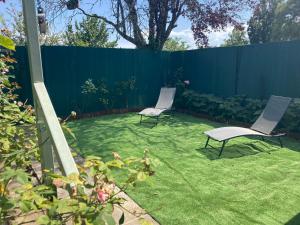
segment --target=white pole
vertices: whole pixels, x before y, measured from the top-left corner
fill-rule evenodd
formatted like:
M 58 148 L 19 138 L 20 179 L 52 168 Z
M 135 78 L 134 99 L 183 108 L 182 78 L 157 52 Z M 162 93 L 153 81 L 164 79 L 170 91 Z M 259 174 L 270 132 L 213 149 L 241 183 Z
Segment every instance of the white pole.
M 55 151 L 58 161 L 62 170 L 63 174 L 68 175 L 75 173 L 79 174 L 73 157 L 58 120 L 44 83 L 40 48 L 39 41 L 38 24 L 36 10 L 35 0 L 22 0 L 23 6 L 23 12 L 25 24 L 26 39 L 29 62 L 30 74 L 36 113 L 37 121 L 39 143 L 40 143 L 42 169 L 46 169 L 54 171 L 54 156 L 53 151 Z
M 26 37 L 27 50 L 28 54 L 32 88 L 34 88 L 33 84 L 36 82 L 44 82 L 43 75 L 41 55 L 39 41 L 38 23 L 37 19 L 35 1 L 33 0 L 23 0 L 23 11 L 25 27 Z M 35 95 L 35 91 L 32 89 L 34 103 L 35 107 L 37 124 L 38 136 L 38 142 L 40 146 L 41 160 L 42 170 L 46 169 L 49 170 L 54 171 L 54 162 L 53 149 L 51 139 L 46 131 L 46 127 L 42 115 L 41 109 L 39 105 Z

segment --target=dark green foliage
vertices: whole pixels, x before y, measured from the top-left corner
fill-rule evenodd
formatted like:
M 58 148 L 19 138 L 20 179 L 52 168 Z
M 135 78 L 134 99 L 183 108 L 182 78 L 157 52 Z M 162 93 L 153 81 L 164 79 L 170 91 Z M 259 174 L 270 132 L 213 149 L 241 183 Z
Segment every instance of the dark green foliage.
M 222 97 L 218 97 L 210 94 L 201 94 L 191 90 L 187 90 L 183 92 L 181 97 L 177 100 L 176 105 L 177 108 L 186 109 L 190 111 L 206 115 L 211 117 L 219 121 L 230 123 L 231 122 L 241 122 L 251 124 L 255 121 L 260 114 L 264 108 L 266 104 L 266 100 L 262 100 L 250 98 L 244 95 L 238 95 L 226 98 Z M 279 125 L 279 128 L 285 131 L 300 132 L 300 101 L 294 100 L 289 107 L 285 115 Z
M 290 131 L 295 132 L 300 132 L 300 103 L 299 99 L 294 99 L 294 100 L 290 105 L 288 110 L 282 120 L 280 124 L 280 126 L 286 128 Z
M 265 43 L 270 42 L 271 38 L 272 30 L 272 24 L 274 20 L 275 16 L 275 13 L 279 0 L 260 0 L 260 2 L 257 7 L 256 7 L 252 16 L 248 23 L 249 27 L 248 28 L 248 33 L 251 45 L 252 44 Z
M 250 40 L 251 44 L 264 43 L 270 42 L 285 41 L 300 40 L 300 27 L 299 23 L 300 9 L 300 0 L 260 0 L 260 2 L 255 9 L 253 14 L 248 24 L 248 33 Z
M 124 108 L 124 107 L 128 108 L 128 106 L 129 96 L 134 89 L 135 89 L 135 85 L 136 81 L 135 77 L 131 77 L 127 80 L 124 80 L 116 82 L 112 85 L 109 85 L 105 79 L 96 80 L 94 83 L 92 79 L 87 79 L 81 87 L 82 91 L 81 93 L 87 95 L 97 95 L 99 101 L 103 106 L 106 110 L 109 109 L 113 109 L 117 107 L 119 107 Z

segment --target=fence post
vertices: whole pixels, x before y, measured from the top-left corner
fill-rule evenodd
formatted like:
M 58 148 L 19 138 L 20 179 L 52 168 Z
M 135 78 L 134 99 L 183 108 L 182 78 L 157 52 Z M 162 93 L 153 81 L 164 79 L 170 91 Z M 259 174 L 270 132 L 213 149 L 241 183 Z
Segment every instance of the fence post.
M 30 72 L 32 89 L 34 88 L 34 83 L 39 82 L 44 82 L 43 75 L 41 55 L 39 42 L 38 21 L 37 22 L 36 7 L 35 0 L 22 0 L 23 8 L 23 12 L 25 25 L 26 39 L 27 50 L 29 61 Z M 36 115 L 39 144 L 41 155 L 41 159 L 42 169 L 54 170 L 54 163 L 53 148 L 51 142 L 51 138 L 45 127 L 44 121 L 39 104 L 37 100 L 35 95 L 35 91 L 32 90 Z

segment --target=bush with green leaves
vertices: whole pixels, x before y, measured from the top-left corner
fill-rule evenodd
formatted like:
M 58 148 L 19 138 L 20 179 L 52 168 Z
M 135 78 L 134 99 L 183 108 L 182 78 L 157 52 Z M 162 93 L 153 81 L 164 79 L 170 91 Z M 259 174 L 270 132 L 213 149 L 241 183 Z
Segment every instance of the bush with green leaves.
M 129 98 L 129 96 L 134 89 L 135 91 L 135 86 L 136 80 L 134 76 L 133 76 L 129 78 L 129 79 L 116 82 L 112 85 L 110 85 L 103 79 L 101 79 L 94 81 L 91 79 L 86 80 L 82 86 L 81 87 L 81 93 L 85 95 L 94 95 L 96 94 L 100 103 L 106 110 L 111 109 L 118 107 L 125 108 L 123 107 L 128 108 L 129 102 L 128 104 Z
M 177 99 L 175 103 L 177 108 L 188 110 L 188 111 L 206 115 L 210 117 L 219 121 L 228 123 L 233 122 L 241 122 L 250 124 L 254 122 L 260 114 L 264 108 L 266 104 L 267 100 L 262 100 L 250 98 L 244 95 L 238 95 L 226 98 L 222 97 L 218 97 L 214 95 L 210 94 L 201 94 L 196 92 L 192 90 L 185 89 L 181 96 Z M 279 125 L 279 129 L 292 132 L 300 132 L 300 100 L 294 100 L 290 105 L 282 120 Z

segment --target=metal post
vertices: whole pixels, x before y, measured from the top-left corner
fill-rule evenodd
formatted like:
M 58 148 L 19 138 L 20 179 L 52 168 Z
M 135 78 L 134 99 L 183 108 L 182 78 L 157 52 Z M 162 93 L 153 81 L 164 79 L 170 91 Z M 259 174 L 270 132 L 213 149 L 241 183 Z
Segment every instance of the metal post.
M 204 148 L 207 148 L 210 138 L 208 135 L 208 137 Z
M 226 142 L 227 141 L 223 141 L 223 143 L 218 157 L 220 157 L 221 156 L 225 146 Z
M 26 39 L 27 49 L 29 61 L 31 80 L 32 89 L 34 88 L 34 83 L 40 82 L 44 82 L 43 75 L 41 55 L 39 41 L 38 24 L 36 12 L 36 7 L 35 0 L 22 0 L 23 6 L 23 12 L 25 25 Z M 54 170 L 54 160 L 52 143 L 49 139 L 49 135 L 46 131 L 45 126 L 44 119 L 42 116 L 42 112 L 35 95 L 35 91 L 33 89 L 33 97 L 37 120 L 38 136 L 40 147 L 41 155 L 41 159 L 42 169 Z
M 282 138 L 278 137 L 278 140 L 281 148 L 283 148 L 283 144 L 281 139 Z

